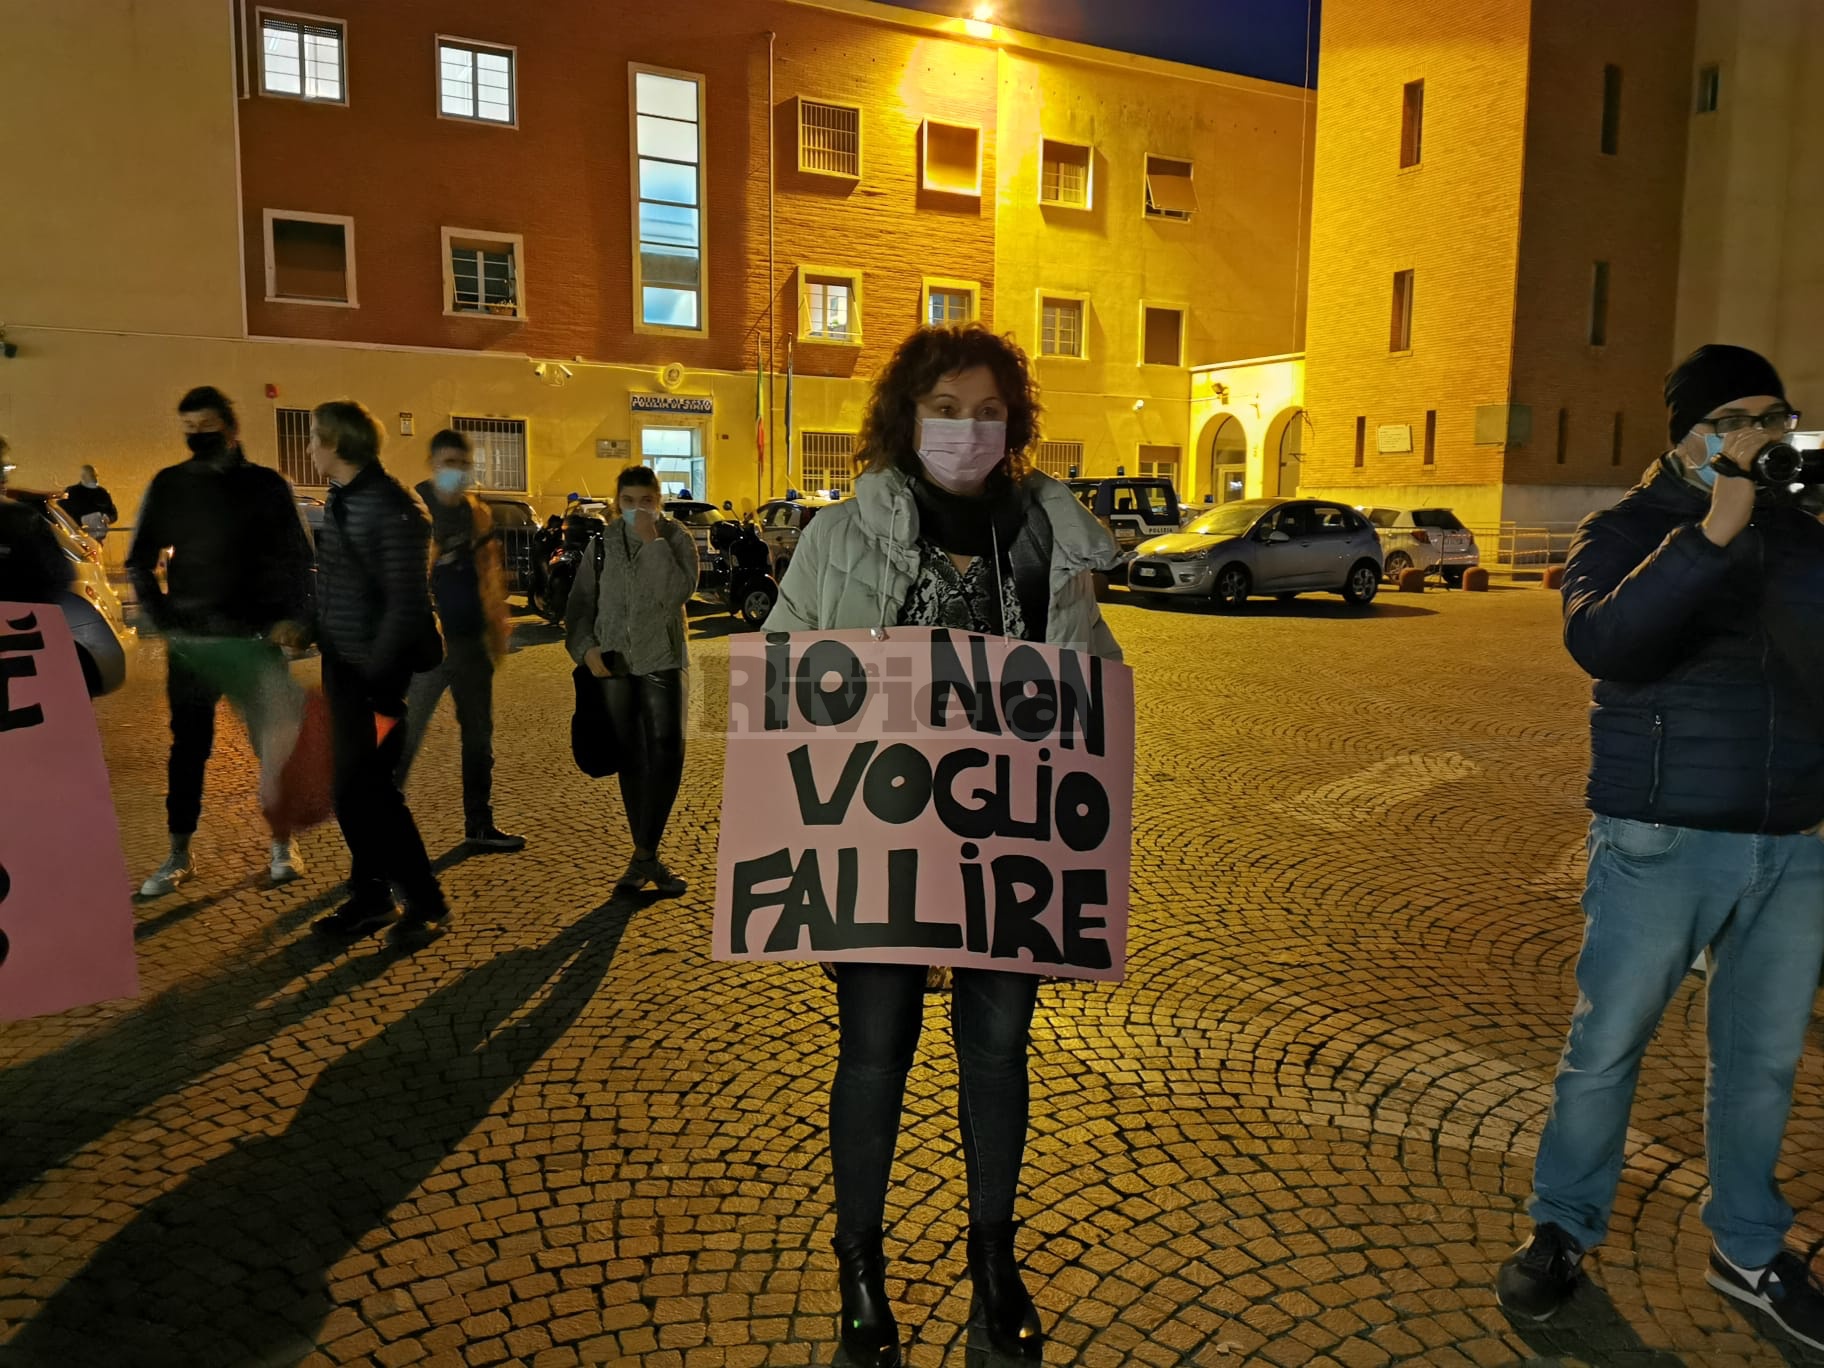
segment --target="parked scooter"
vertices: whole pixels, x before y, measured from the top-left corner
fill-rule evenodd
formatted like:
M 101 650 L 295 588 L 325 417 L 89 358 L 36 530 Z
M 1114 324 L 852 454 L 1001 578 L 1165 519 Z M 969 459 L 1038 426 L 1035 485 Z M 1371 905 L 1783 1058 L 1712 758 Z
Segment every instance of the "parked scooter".
M 605 521 L 598 515 L 600 505 L 586 504 L 575 507 L 564 516 L 560 544 L 547 563 L 539 608 L 550 622 L 563 621 L 569 594 L 585 557 L 590 555 L 593 543 L 605 533 Z
M 771 552 L 752 524 L 730 520 L 714 524 L 710 530 L 710 541 L 717 554 L 712 559 L 709 581 L 711 591 L 732 616 L 740 616 L 747 626 L 757 628 L 763 624 L 778 599 L 778 585 L 771 572 Z

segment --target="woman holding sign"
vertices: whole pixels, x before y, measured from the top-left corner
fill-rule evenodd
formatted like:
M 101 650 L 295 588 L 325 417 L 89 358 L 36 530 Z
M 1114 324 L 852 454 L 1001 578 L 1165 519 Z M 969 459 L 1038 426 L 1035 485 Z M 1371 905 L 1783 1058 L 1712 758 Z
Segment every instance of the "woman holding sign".
M 692 537 L 675 520 L 662 514 L 657 473 L 643 465 L 623 468 L 616 483 L 619 515 L 586 555 L 566 604 L 567 646 L 571 657 L 600 681 L 618 747 L 619 781 L 633 848 L 629 866 L 616 885 L 616 893 L 631 895 L 650 885 L 662 896 L 679 896 L 687 887 L 658 857 L 658 849 L 680 786 L 684 762 L 683 713 L 688 664 L 684 620 L 685 607 L 698 581 L 698 561 Z
M 1064 485 L 1028 468 L 1024 456 L 1037 439 L 1038 404 L 1027 358 L 1013 342 L 973 325 L 921 329 L 901 346 L 878 382 L 867 413 L 854 497 L 825 510 L 808 527 L 784 578 L 767 631 L 943 627 L 1060 645 L 1118 660 L 1120 651 L 1099 611 L 1095 577 L 1116 559 L 1110 536 Z M 921 966 L 844 962 L 835 966 L 841 1046 L 829 1111 L 843 1346 L 857 1363 L 889 1368 L 901 1362 L 898 1330 L 885 1290 L 882 1222 L 905 1085 L 920 1033 L 926 972 Z M 978 1312 L 996 1352 L 1037 1359 L 1044 1333 L 1014 1256 L 1014 1211 L 1028 1121 L 1027 1046 L 1039 979 L 1035 974 L 961 968 L 954 972 L 952 1022 L 959 1063 L 959 1126 L 967 1174 L 970 1221 L 968 1253 Z

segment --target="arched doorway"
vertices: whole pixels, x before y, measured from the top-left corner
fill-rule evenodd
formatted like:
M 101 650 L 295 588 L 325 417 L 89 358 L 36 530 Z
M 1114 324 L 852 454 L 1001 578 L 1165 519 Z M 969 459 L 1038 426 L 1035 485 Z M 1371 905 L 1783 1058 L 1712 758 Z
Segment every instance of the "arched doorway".
M 1216 423 L 1206 456 L 1207 481 L 1204 486 L 1218 504 L 1245 498 L 1247 445 L 1246 433 L 1240 422 L 1231 415 L 1223 415 Z
M 1302 474 L 1302 457 L 1305 450 L 1309 427 L 1305 411 L 1300 409 L 1281 412 L 1270 426 L 1267 447 L 1274 455 L 1263 475 L 1263 492 L 1283 497 L 1295 496 L 1299 490 Z

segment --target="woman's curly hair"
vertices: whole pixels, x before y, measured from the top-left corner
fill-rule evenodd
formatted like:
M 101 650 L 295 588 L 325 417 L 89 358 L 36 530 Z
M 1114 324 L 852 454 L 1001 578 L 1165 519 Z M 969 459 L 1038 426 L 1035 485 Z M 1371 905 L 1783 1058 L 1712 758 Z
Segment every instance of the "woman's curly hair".
M 876 382 L 863 424 L 857 465 L 868 470 L 898 469 L 914 477 L 922 470 L 917 450 L 917 402 L 947 376 L 982 365 L 991 371 L 1007 409 L 1008 474 L 1017 479 L 1027 473 L 1026 454 L 1038 439 L 1040 407 L 1028 356 L 1009 336 L 997 335 L 978 323 L 919 328 L 900 345 Z

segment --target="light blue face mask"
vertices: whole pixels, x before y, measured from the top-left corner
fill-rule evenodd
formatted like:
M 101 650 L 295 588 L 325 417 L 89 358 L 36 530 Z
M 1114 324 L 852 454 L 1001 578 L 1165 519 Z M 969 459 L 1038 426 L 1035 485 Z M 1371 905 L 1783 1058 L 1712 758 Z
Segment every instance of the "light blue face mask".
M 468 487 L 469 479 L 468 473 L 459 467 L 440 467 L 433 473 L 432 482 L 437 492 L 447 497 L 461 493 Z
M 642 510 L 637 508 L 623 508 L 621 516 L 627 529 L 631 531 L 635 529 Z
M 1720 474 L 1707 463 L 1723 452 L 1724 445 L 1724 435 L 1713 432 L 1704 434 L 1705 448 L 1705 463 L 1693 469 L 1692 473 L 1698 481 L 1707 487 L 1713 486 Z

